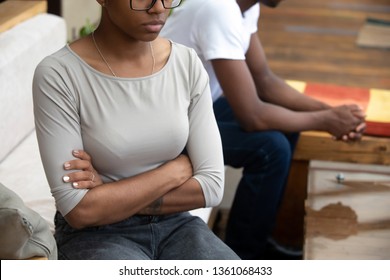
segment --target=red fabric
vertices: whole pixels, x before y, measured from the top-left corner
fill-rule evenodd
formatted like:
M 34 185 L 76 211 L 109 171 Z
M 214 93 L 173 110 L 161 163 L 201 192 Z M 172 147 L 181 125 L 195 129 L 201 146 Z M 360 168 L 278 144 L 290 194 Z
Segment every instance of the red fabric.
M 354 103 L 360 105 L 366 111 L 370 100 L 370 89 L 324 84 L 306 83 L 304 93 L 310 96 L 320 100 L 330 105 L 335 106 L 343 104 L 347 104 Z M 390 122 L 378 122 L 371 120 L 366 122 L 367 126 L 364 134 L 369 135 L 390 137 Z M 390 103 L 389 106 L 385 106 L 390 109 Z
M 367 127 L 364 134 L 368 135 L 377 136 L 390 137 L 390 123 L 378 122 L 368 121 L 366 122 L 367 126 Z

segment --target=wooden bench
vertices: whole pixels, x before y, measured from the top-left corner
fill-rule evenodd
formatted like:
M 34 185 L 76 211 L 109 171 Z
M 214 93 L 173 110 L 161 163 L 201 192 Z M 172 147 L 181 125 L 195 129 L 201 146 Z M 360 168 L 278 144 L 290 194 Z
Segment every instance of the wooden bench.
M 368 136 L 364 136 L 360 142 L 348 143 L 333 140 L 329 134 L 320 132 L 303 132 L 300 137 L 295 153 L 285 194 L 278 217 L 274 232 L 274 238 L 279 242 L 287 246 L 303 247 L 305 232 L 304 234 L 305 203 L 308 193 L 308 182 L 310 161 L 317 160 L 339 162 L 359 163 L 363 164 L 390 165 L 390 138 L 385 138 Z

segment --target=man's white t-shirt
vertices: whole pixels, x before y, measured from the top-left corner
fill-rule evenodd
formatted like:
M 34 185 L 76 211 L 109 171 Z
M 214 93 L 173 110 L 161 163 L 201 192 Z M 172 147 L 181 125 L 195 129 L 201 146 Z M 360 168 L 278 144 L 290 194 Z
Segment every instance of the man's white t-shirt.
M 259 4 L 252 6 L 249 10 L 242 14 L 236 0 L 185 0 L 180 7 L 174 9 L 161 32 L 161 36 L 195 49 L 203 64 L 210 78 L 210 84 L 213 101 L 222 95 L 222 90 L 214 72 L 211 62 L 214 59 L 222 59 L 245 60 L 245 55 L 249 47 L 251 35 L 257 31 L 257 26 L 260 10 Z

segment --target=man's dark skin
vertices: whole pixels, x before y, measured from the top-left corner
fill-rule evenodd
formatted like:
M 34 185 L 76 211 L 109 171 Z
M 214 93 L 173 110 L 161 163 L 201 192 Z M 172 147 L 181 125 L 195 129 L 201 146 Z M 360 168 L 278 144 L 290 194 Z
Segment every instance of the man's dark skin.
M 283 1 L 284 0 L 261 0 L 260 2 L 265 5 L 270 7 L 274 7 L 278 6 L 279 3 Z

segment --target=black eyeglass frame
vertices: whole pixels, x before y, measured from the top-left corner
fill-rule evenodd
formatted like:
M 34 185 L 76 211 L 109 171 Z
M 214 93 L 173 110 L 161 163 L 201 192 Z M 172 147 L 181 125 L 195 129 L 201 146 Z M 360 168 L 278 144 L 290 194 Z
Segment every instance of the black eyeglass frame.
M 156 3 L 158 0 L 152 0 L 150 5 L 146 8 L 134 8 L 132 4 L 132 1 L 134 0 L 129 0 L 130 8 L 131 9 L 135 11 L 147 11 L 151 9 Z M 168 10 L 173 9 L 179 7 L 183 0 L 180 0 L 177 6 L 171 7 L 165 7 L 164 0 L 160 0 L 162 2 L 164 8 Z

